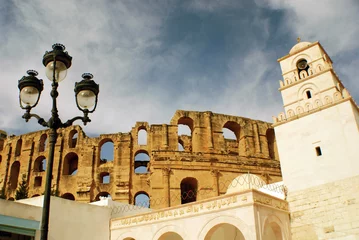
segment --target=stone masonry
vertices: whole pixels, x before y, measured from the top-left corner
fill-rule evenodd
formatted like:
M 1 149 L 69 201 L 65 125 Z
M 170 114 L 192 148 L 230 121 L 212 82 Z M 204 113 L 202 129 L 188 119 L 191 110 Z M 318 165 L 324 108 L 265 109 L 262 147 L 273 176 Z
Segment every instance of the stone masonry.
M 126 133 L 103 134 L 98 137 L 91 138 L 87 136 L 79 126 L 72 126 L 65 129 L 60 129 L 55 149 L 52 188 L 61 197 L 83 202 L 91 202 L 110 194 L 113 200 L 128 203 L 134 203 L 134 199 L 139 193 L 147 195 L 151 200 L 151 208 L 160 208 L 181 204 L 181 184 L 186 178 L 196 182 L 196 201 L 224 194 L 232 180 L 241 174 L 248 173 L 255 174 L 268 183 L 276 182 L 281 180 L 281 171 L 276 146 L 274 131 L 270 123 L 246 118 L 213 113 L 208 111 L 202 112 L 177 110 L 169 124 L 154 124 L 150 125 L 146 122 L 137 122 L 130 132 Z M 48 134 L 47 129 L 18 136 L 10 136 L 0 139 L 0 188 L 5 188 L 7 199 L 12 199 L 24 173 L 28 182 L 30 196 L 42 195 L 44 191 L 46 170 L 42 164 L 48 156 L 46 142 Z M 108 142 L 113 143 L 114 149 L 113 159 L 100 159 L 101 147 Z M 138 134 L 139 130 L 145 130 L 147 134 L 147 145 L 138 145 Z M 178 135 L 178 128 L 180 124 L 187 125 L 191 131 L 191 135 Z M 237 139 L 224 139 L 223 128 L 232 130 Z M 148 155 L 149 160 L 134 160 L 139 153 Z M 148 168 L 146 173 L 135 173 L 135 169 L 142 166 Z M 103 176 L 110 176 L 109 184 L 102 181 Z M 183 149 L 179 149 L 179 145 L 183 145 Z

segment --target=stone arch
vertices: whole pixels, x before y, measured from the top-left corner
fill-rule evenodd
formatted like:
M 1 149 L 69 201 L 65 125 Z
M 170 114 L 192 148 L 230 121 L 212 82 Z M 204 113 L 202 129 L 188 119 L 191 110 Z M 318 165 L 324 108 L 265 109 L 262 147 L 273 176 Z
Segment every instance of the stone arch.
M 144 191 L 141 191 L 137 192 L 134 196 L 134 205 L 143 207 L 150 208 L 150 198 L 147 192 Z
M 102 172 L 99 174 L 100 182 L 100 183 L 105 184 L 109 184 L 111 180 L 110 175 L 110 173 L 108 172 Z
M 222 223 L 215 226 L 209 230 L 205 237 L 205 240 L 223 240 L 221 239 L 245 240 L 245 239 L 242 233 L 238 228 L 231 224 L 227 223 Z
M 298 106 L 296 109 L 296 111 L 298 115 L 303 113 L 304 111 L 302 106 Z
M 232 152 L 233 154 L 238 155 L 244 154 L 246 150 L 245 141 L 244 137 L 243 139 L 242 136 L 241 126 L 239 123 L 232 121 L 227 121 L 223 126 L 223 128 L 229 129 L 235 135 L 236 139 L 235 138 L 236 144 L 235 148 L 231 147 L 231 140 L 227 140 L 225 137 L 225 142 L 227 150 L 230 154 Z
M 195 178 L 191 177 L 187 177 L 183 179 L 180 184 L 181 194 L 181 204 L 187 204 L 185 203 L 195 202 L 197 199 L 198 184 L 198 180 Z
M 140 150 L 136 152 L 134 156 L 134 172 L 137 173 L 148 173 L 148 165 L 150 161 L 150 157 L 147 151 L 143 150 Z
M 292 83 L 290 78 L 286 78 L 285 81 L 285 85 L 288 85 Z
M 63 166 L 63 175 L 74 175 L 77 173 L 78 169 L 78 155 L 72 151 L 65 156 Z
M 332 102 L 332 98 L 329 96 L 325 96 L 324 99 L 325 105 L 333 103 Z
M 39 143 L 39 152 L 44 152 L 47 146 L 48 139 L 47 137 L 47 133 L 46 135 L 45 133 L 41 135 Z
M 64 194 L 60 197 L 68 200 L 76 201 L 75 200 L 75 198 L 73 194 L 69 193 L 66 193 Z
M 285 231 L 284 225 L 278 217 L 274 215 L 269 215 L 264 219 L 261 232 L 262 232 L 262 238 L 265 239 L 272 239 L 281 240 L 288 239 L 288 235 L 287 231 Z
M 297 98 L 298 100 L 303 99 L 308 99 L 312 98 L 320 92 L 319 88 L 314 84 L 312 83 L 305 83 L 307 84 L 303 84 L 298 90 L 297 94 Z M 308 97 L 308 90 L 310 93 L 310 97 Z
M 333 98 L 335 102 L 341 100 L 342 98 L 342 97 L 341 93 L 337 91 L 337 93 L 336 91 L 333 95 Z
M 159 240 L 160 238 L 160 237 L 169 232 L 172 232 L 177 234 L 183 239 L 188 239 L 188 237 L 185 231 L 180 227 L 176 225 L 166 225 L 158 230 L 154 235 L 152 239 L 153 240 Z M 176 240 L 178 240 L 177 238 Z
M 10 189 L 12 190 L 16 190 L 18 184 L 18 180 L 20 171 L 20 163 L 19 161 L 15 161 L 12 165 L 10 171 Z
M 111 198 L 111 195 L 107 192 L 101 192 L 97 194 L 95 200 L 95 201 L 99 201 L 100 199 L 100 197 L 104 197 Z
M 288 118 L 293 117 L 295 116 L 295 112 L 291 109 L 290 108 L 287 112 L 287 114 Z
M 20 156 L 21 155 L 22 147 L 22 139 L 20 139 L 22 138 L 18 139 L 16 146 L 15 152 L 15 156 Z
M 307 77 L 308 77 L 308 73 L 304 70 L 300 71 L 300 78 L 303 79 Z
M 174 240 L 183 240 L 183 239 L 178 233 L 174 232 L 167 232 L 163 234 L 163 236 L 162 234 L 158 240 L 165 240 L 169 239 Z
M 127 237 L 122 240 L 135 240 L 135 239 L 131 237 Z
M 297 69 L 297 63 L 301 60 L 303 59 L 307 61 L 308 65 L 309 66 L 312 61 L 312 59 L 310 55 L 304 53 L 300 53 L 302 54 L 298 54 L 295 58 L 294 57 L 291 63 L 292 69 Z
M 318 73 L 324 70 L 324 69 L 323 65 L 319 64 L 316 66 L 316 72 Z
M 39 156 L 39 158 L 38 156 L 34 162 L 33 171 L 36 172 L 42 172 L 46 171 L 46 160 L 44 156 Z
M 69 134 L 68 143 L 69 148 L 75 148 L 77 146 L 78 136 L 78 131 L 76 129 L 72 129 Z
M 268 149 L 269 157 L 274 160 L 277 160 L 278 158 L 278 153 L 276 140 L 275 136 L 275 132 L 273 128 L 268 128 L 266 132 L 266 136 L 268 145 Z
M 184 117 L 180 117 L 177 122 L 178 128 L 178 135 L 187 135 L 192 136 L 192 135 L 194 128 L 194 123 L 193 119 L 189 117 L 183 116 Z M 179 125 L 184 125 L 188 127 L 190 131 L 190 134 L 189 134 L 183 129 L 184 132 L 180 134 L 180 130 L 181 130 Z
M 215 227 L 220 224 L 228 224 L 232 225 L 238 229 L 242 234 L 245 240 L 246 239 L 255 239 L 254 233 L 249 228 L 242 220 L 236 217 L 228 216 L 217 216 L 207 221 L 207 222 L 200 231 L 200 232 L 197 238 L 199 240 L 208 240 L 205 238 L 210 231 Z
M 306 103 L 305 106 L 305 111 L 308 112 L 312 110 L 313 108 L 311 103 Z
M 131 230 L 131 228 L 129 228 L 128 231 L 127 231 L 123 233 L 119 236 L 118 237 L 116 240 L 136 240 L 140 234 L 136 231 Z
M 137 136 L 137 144 L 140 145 L 147 145 L 147 139 L 148 135 L 146 127 L 142 126 L 141 125 L 138 129 Z
M 100 164 L 103 163 L 104 163 L 115 160 L 114 159 L 114 144 L 113 140 L 109 138 L 106 138 L 101 140 L 99 146 L 100 160 Z
M 279 112 L 278 119 L 280 122 L 286 120 L 286 118 L 284 112 L 281 112 L 280 114 Z

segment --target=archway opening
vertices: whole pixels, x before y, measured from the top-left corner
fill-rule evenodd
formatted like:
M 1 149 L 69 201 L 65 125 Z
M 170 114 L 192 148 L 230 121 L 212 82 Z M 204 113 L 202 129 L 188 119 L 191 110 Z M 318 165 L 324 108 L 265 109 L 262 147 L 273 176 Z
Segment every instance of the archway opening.
M 78 134 L 77 130 L 75 129 L 74 129 L 70 131 L 69 136 L 69 143 L 68 141 L 69 148 L 75 148 L 77 146 Z
M 134 168 L 134 172 L 138 174 L 143 174 L 148 173 L 148 165 L 150 161 L 150 158 L 147 152 L 145 151 L 140 151 L 135 155 Z
M 47 136 L 47 134 L 42 134 L 40 138 L 39 147 L 39 152 L 41 152 L 45 151 L 45 150 L 47 146 L 48 141 Z
M 211 229 L 209 231 L 206 235 L 204 240 L 221 240 L 226 239 L 241 240 L 245 240 L 245 239 L 241 231 L 236 227 L 230 224 L 226 223 L 222 223 L 215 226 Z
M 34 172 L 42 172 L 46 171 L 46 160 L 44 156 L 40 156 L 35 160 L 34 165 Z
M 97 201 L 99 201 L 101 197 L 110 198 L 111 198 L 111 195 L 107 192 L 101 192 L 98 194 L 97 195 L 95 199 Z
M 178 234 L 174 232 L 168 232 L 166 233 L 165 233 L 162 235 L 161 236 L 158 240 L 183 240 L 183 238 Z
M 18 180 L 20 169 L 20 163 L 21 162 L 17 161 L 13 163 L 11 167 L 10 174 L 10 188 L 11 190 L 15 190 L 16 189 L 18 184 Z
M 277 223 L 273 222 L 270 222 L 265 224 L 264 233 L 263 239 L 274 240 L 282 240 L 282 232 L 280 227 Z
M 191 136 L 193 136 L 192 135 L 194 124 L 192 119 L 188 117 L 183 117 L 179 119 L 177 123 L 178 125 L 178 136 L 184 135 Z
M 145 208 L 150 208 L 150 200 L 149 195 L 145 192 L 141 191 L 141 192 L 136 193 L 134 198 L 134 202 L 136 206 L 147 207 Z
M 73 194 L 69 193 L 66 193 L 64 194 L 60 197 L 68 200 L 76 201 L 75 200 L 75 198 Z
M 181 204 L 187 204 L 185 203 L 195 202 L 197 198 L 197 195 L 198 183 L 197 179 L 190 177 L 189 177 L 182 180 L 180 185 L 181 191 Z
M 147 131 L 144 129 L 140 129 L 138 132 L 138 145 L 147 145 Z
M 114 144 L 111 139 L 106 139 L 100 147 L 100 163 L 104 163 L 109 162 L 114 160 Z
M 78 170 L 78 155 L 75 153 L 72 152 L 67 154 L 64 160 L 63 171 L 63 175 L 70 175 L 72 176 L 76 174 Z
M 22 145 L 22 139 L 19 139 L 17 142 L 15 152 L 15 156 L 20 156 L 21 155 Z
M 100 182 L 103 184 L 109 184 L 110 182 L 110 173 L 108 172 L 101 172 L 100 175 Z

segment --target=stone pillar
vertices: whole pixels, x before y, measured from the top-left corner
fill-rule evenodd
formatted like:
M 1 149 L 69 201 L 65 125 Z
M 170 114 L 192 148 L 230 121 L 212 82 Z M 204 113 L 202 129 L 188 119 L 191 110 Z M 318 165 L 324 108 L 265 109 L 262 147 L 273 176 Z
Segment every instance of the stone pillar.
M 164 207 L 170 207 L 171 203 L 170 192 L 170 177 L 171 169 L 167 167 L 163 168 L 162 167 L 163 184 L 163 188 L 164 194 L 163 194 L 165 201 Z
M 254 135 L 255 147 L 255 153 L 262 153 L 262 151 L 260 141 L 259 134 L 258 125 L 257 123 L 253 123 L 253 131 Z
M 212 128 L 212 124 L 211 117 L 212 113 L 210 112 L 206 112 L 205 118 L 206 126 L 207 124 L 208 133 L 207 131 L 208 146 L 209 150 L 212 150 L 213 148 L 213 143 Z
M 219 172 L 220 174 L 219 170 L 212 169 L 210 172 L 213 180 L 213 190 L 215 194 L 215 196 L 219 196 Z
M 162 126 L 163 132 L 162 143 L 163 141 L 163 146 L 166 150 L 168 147 L 168 128 L 167 124 L 163 124 Z

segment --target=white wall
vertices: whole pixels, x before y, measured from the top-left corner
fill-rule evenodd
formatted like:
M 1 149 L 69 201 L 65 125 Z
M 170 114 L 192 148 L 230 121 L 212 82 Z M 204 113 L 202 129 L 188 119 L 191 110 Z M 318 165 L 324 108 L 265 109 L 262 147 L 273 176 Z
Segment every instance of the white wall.
M 294 191 L 354 176 L 359 175 L 359 163 L 358 159 L 359 153 L 359 134 L 355 115 L 353 111 L 358 111 L 352 107 L 352 103 L 349 100 L 342 103 L 283 124 L 275 127 L 275 131 L 284 184 L 287 186 L 289 191 Z M 322 156 L 317 156 L 314 148 L 320 145 L 322 152 Z

